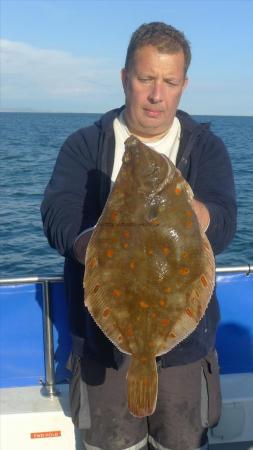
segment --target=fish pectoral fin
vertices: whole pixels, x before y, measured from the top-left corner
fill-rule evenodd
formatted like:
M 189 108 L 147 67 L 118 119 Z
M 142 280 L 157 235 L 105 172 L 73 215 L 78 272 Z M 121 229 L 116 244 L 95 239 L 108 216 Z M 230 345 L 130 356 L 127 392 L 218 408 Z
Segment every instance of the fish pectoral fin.
M 156 361 L 155 357 L 153 356 L 149 358 L 133 356 L 130 365 L 127 376 L 128 392 L 128 408 L 131 414 L 137 417 L 145 417 L 153 414 L 155 410 L 157 398 L 157 389 L 158 381 Z

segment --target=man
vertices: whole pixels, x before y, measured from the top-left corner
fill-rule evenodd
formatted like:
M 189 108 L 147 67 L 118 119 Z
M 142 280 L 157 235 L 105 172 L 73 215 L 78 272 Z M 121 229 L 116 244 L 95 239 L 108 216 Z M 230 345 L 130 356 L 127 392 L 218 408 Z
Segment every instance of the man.
M 222 141 L 211 132 L 208 126 L 198 124 L 187 114 L 177 109 L 182 94 L 187 85 L 187 70 L 192 59 L 189 44 L 181 32 L 163 23 L 143 24 L 133 35 L 128 48 L 125 67 L 122 71 L 122 81 L 125 94 L 125 104 L 122 108 L 108 112 L 96 124 L 78 131 L 68 138 L 60 151 L 52 177 L 47 187 L 41 209 L 45 232 L 51 246 L 65 256 L 65 280 L 70 311 L 70 323 L 73 341 L 73 353 L 70 361 L 73 374 L 70 385 L 70 399 L 73 423 L 84 431 L 84 442 L 87 450 L 159 449 L 182 450 L 207 449 L 207 429 L 218 422 L 220 411 L 220 395 L 218 366 L 214 345 L 219 313 L 215 292 L 204 317 L 194 332 L 174 349 L 157 360 L 158 370 L 158 398 L 156 410 L 152 416 L 142 419 L 133 417 L 127 410 L 126 387 L 125 380 L 129 358 L 116 349 L 95 324 L 84 305 L 82 284 L 84 269 L 85 252 L 92 230 L 101 214 L 112 185 L 120 168 L 126 138 L 132 133 L 157 151 L 165 154 L 175 163 L 191 186 L 195 196 L 193 206 L 201 227 L 205 230 L 215 254 L 224 250 L 233 237 L 236 225 L 236 207 L 233 177 L 229 157 Z M 85 423 L 85 391 L 88 395 L 90 424 Z

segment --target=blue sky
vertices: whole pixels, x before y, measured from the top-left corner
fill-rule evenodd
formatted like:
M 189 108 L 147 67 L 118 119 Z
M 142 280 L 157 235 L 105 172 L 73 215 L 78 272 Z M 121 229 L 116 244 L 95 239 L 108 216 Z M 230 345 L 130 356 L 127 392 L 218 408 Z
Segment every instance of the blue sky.
M 191 42 L 193 57 L 189 74 L 189 85 L 181 101 L 180 107 L 194 114 L 253 115 L 253 1 L 249 0 L 232 1 L 228 0 L 180 0 L 176 1 L 116 0 L 1 0 L 1 110 L 14 108 L 46 111 L 103 112 L 118 106 L 124 102 L 120 78 L 120 71 L 124 64 L 126 49 L 132 32 L 142 23 L 153 21 L 164 21 L 183 31 Z

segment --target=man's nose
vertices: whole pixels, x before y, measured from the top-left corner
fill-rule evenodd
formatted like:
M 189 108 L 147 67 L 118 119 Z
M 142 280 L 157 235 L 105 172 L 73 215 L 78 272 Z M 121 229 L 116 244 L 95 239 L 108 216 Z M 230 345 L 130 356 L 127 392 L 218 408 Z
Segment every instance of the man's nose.
M 161 82 L 154 80 L 151 87 L 148 98 L 150 102 L 154 103 L 158 103 L 162 101 L 163 99 L 163 87 Z

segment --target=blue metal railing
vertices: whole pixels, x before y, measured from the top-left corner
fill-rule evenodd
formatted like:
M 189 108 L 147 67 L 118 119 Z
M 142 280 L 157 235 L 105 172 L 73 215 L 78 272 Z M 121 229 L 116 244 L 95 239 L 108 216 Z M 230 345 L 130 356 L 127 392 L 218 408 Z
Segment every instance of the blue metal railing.
M 43 332 L 43 344 L 45 368 L 45 380 L 43 383 L 44 388 L 43 390 L 45 395 L 51 396 L 58 395 L 58 390 L 56 389 L 54 355 L 54 347 L 53 326 L 51 304 L 50 285 L 57 282 L 63 282 L 63 276 L 51 276 L 39 277 L 35 276 L 33 277 L 7 278 L 0 279 L 0 286 L 31 284 L 40 284 L 42 288 L 42 302 Z M 232 267 L 220 267 L 216 269 L 216 275 L 237 274 L 241 274 L 249 277 L 253 272 L 253 264 L 248 264 L 248 265 Z

